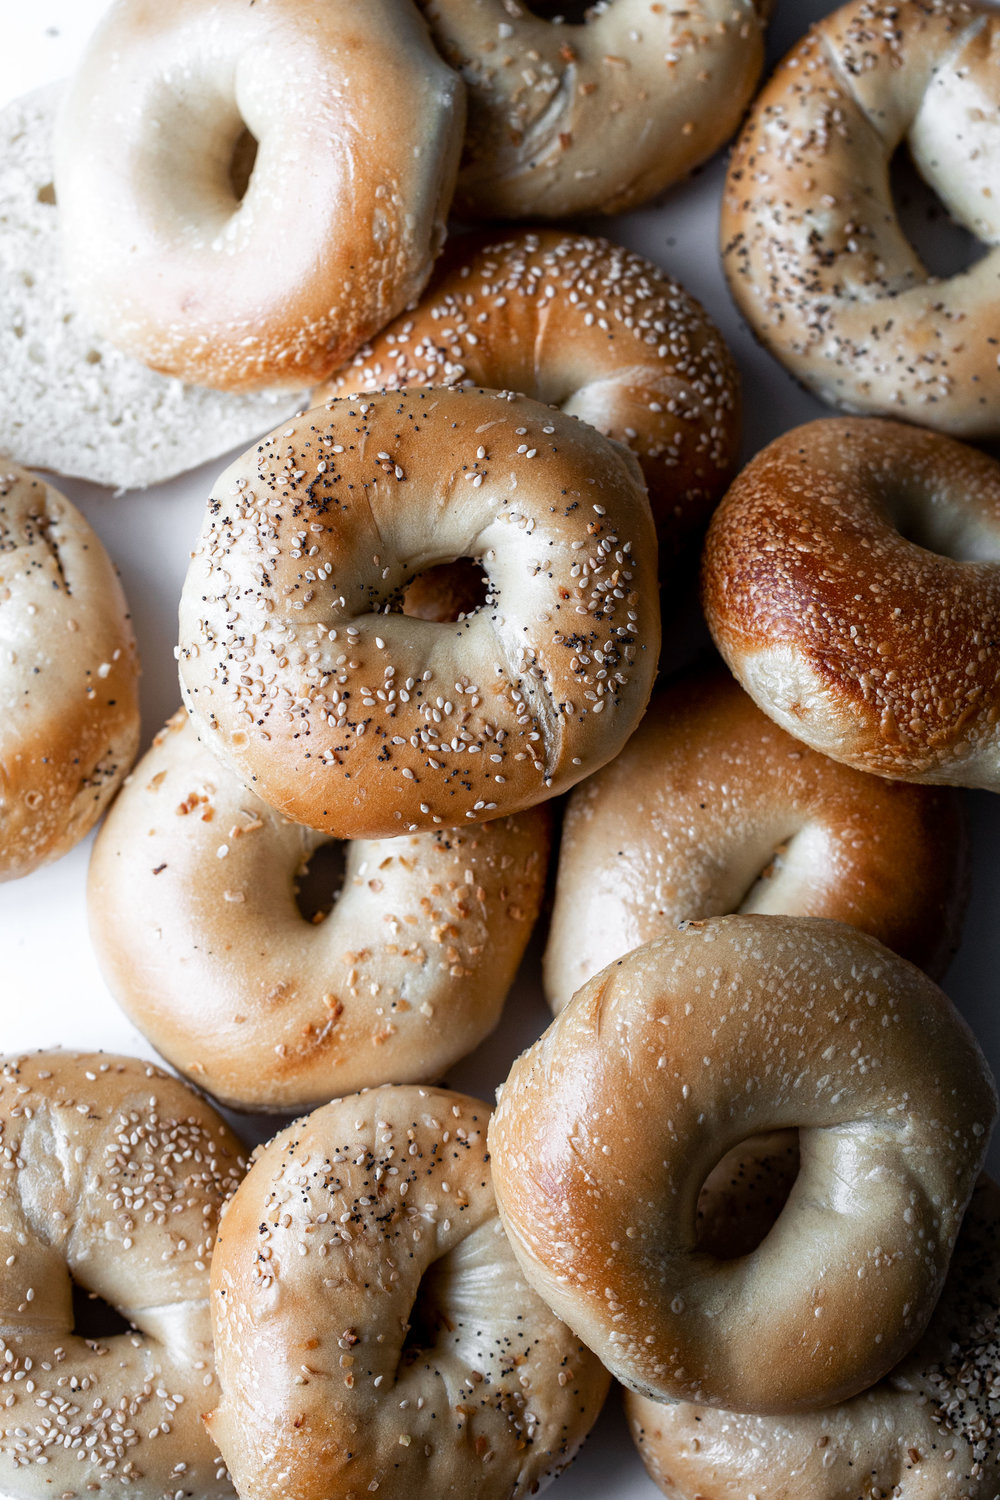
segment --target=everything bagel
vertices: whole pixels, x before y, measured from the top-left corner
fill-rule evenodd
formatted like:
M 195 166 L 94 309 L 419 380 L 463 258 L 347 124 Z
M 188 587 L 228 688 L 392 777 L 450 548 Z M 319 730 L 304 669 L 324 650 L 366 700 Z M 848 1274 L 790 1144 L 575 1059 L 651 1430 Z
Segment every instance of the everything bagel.
M 461 75 L 469 88 L 469 128 L 456 199 L 463 213 L 493 218 L 560 217 L 588 212 L 619 213 L 638 205 L 691 171 L 729 138 L 751 96 L 763 63 L 764 18 L 771 5 L 750 0 L 690 0 L 682 9 L 641 0 L 617 0 L 591 6 L 582 25 L 539 16 L 519 0 L 419 0 L 441 54 Z
M 331 403 L 273 433 L 219 478 L 180 601 L 180 673 L 185 700 L 201 739 L 268 803 L 295 820 L 342 838 L 370 838 L 476 822 L 519 811 L 565 789 L 616 754 L 645 710 L 659 650 L 654 524 L 634 455 L 577 420 L 510 393 L 420 388 Z M 458 622 L 438 623 L 404 616 L 397 604 L 408 582 L 426 569 L 464 556 L 480 562 L 491 587 L 485 604 Z
M 993 168 L 999 151 L 997 50 L 1000 45 L 1000 15 L 993 6 L 967 0 L 854 0 L 820 21 L 791 52 L 757 100 L 732 156 L 722 207 L 721 230 L 724 266 L 734 299 L 761 341 L 804 384 L 823 399 L 848 411 L 896 416 L 958 436 L 988 436 L 1000 433 L 1000 378 L 994 334 L 1000 312 L 1000 205 Z M 990 248 L 977 264 L 947 279 L 930 276 L 899 225 L 888 168 L 904 138 L 920 172 L 956 219 Z
M 410 1086 L 374 1090 L 336 1101 L 282 1132 L 261 1151 L 226 1214 L 212 1268 L 212 1311 L 221 1389 L 221 1402 L 207 1420 L 242 1494 L 265 1500 L 344 1500 L 377 1492 L 387 1500 L 418 1496 L 446 1500 L 523 1500 L 569 1463 L 600 1410 L 608 1385 L 607 1372 L 524 1282 L 498 1220 L 485 1137 L 489 1106 L 459 1094 Z M 247 1389 L 246 1370 L 255 1370 L 253 1391 Z

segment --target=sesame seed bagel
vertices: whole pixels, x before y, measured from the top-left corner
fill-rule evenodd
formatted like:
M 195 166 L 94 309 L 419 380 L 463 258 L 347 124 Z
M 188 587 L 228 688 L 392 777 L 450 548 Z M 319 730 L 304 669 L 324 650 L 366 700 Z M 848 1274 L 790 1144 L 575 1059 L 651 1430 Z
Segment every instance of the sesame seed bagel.
M 697 301 L 650 261 L 607 240 L 549 230 L 518 232 L 505 238 L 469 237 L 449 244 L 422 299 L 366 345 L 313 401 L 409 385 L 481 386 L 516 390 L 579 417 L 631 448 L 639 459 L 663 549 L 703 525 L 731 476 L 737 457 L 740 423 L 739 377 L 726 344 Z
M 912 1347 L 931 1317 L 996 1114 L 996 1089 L 972 1034 L 934 982 L 853 927 L 818 919 L 739 915 L 693 923 L 628 955 L 590 980 L 515 1067 L 501 1090 L 489 1137 L 495 1186 L 504 1224 L 528 1280 L 623 1383 L 647 1396 L 759 1413 L 805 1411 L 847 1399 L 880 1378 Z M 697 1203 L 704 1179 L 726 1153 L 753 1135 L 795 1127 L 799 1130 L 801 1167 L 787 1204 L 757 1250 L 734 1261 L 698 1248 Z
M 233 1108 L 293 1112 L 376 1083 L 432 1080 L 475 1047 L 494 1027 L 538 913 L 547 863 L 550 818 L 544 808 L 480 825 L 348 845 L 343 884 L 326 919 L 307 919 L 296 903 L 296 880 L 328 837 L 287 821 L 245 787 L 199 743 L 183 710 L 160 733 L 114 804 L 93 848 L 88 886 L 91 933 L 106 982 L 129 1016 L 175 1068 Z
M 715 668 L 685 676 L 656 695 L 640 727 L 614 762 L 573 790 L 564 819 L 554 908 L 544 965 L 546 991 L 554 1011 L 562 1010 L 582 983 L 618 957 L 690 920 L 743 911 L 828 918 L 859 927 L 938 978 L 957 944 L 968 885 L 968 853 L 959 794 L 871 777 L 815 753 L 777 727 L 723 670 Z
M 157 1500 L 189 1495 L 219 1500 L 234 1493 L 217 1450 L 204 1431 L 200 1414 L 217 1399 L 209 1305 L 209 1266 L 221 1205 L 243 1176 L 241 1147 L 220 1117 L 192 1090 L 143 1061 L 109 1055 L 52 1051 L 0 1060 L 0 1315 L 0 1488 L 8 1500 L 88 1500 L 92 1495 Z M 103 1298 L 134 1326 L 126 1333 L 92 1339 L 74 1332 L 73 1284 Z
M 62 105 L 55 140 L 56 188 L 67 280 L 80 311 L 100 334 L 159 372 L 232 391 L 271 385 L 303 386 L 325 377 L 421 290 L 443 240 L 464 127 L 464 86 L 437 55 L 410 0 L 270 0 L 177 0 L 167 8 L 152 0 L 115 0 L 93 36 Z
M 651 687 L 659 644 L 655 529 L 634 455 L 584 423 L 511 393 L 431 388 L 334 402 L 273 433 L 222 475 L 215 488 L 180 601 L 181 688 L 201 739 L 268 803 L 295 820 L 342 838 L 373 838 L 479 821 L 521 810 L 564 790 L 615 755 L 641 718 Z M 451 623 L 426 622 L 397 612 L 402 590 L 421 571 L 464 556 L 479 561 L 491 584 L 488 599 L 473 615 Z
M 984 454 L 937 434 L 880 420 L 828 419 L 796 429 L 773 442 L 743 470 L 712 519 L 704 551 L 702 596 L 706 615 L 718 648 L 743 686 L 766 713 L 797 739 L 848 765 L 886 777 L 1000 790 L 1000 465 Z
M 849 1401 L 820 1412 L 775 1419 L 724 1412 L 685 1403 L 662 1405 L 628 1392 L 625 1403 L 632 1433 L 651 1478 L 671 1500 L 744 1500 L 749 1493 L 761 1500 L 858 1500 L 859 1495 L 891 1496 L 898 1500 L 993 1500 L 1000 1491 L 1000 1427 L 997 1420 L 997 1385 L 1000 1356 L 997 1310 L 1000 1305 L 1000 1189 L 985 1176 L 979 1182 L 964 1220 L 945 1287 L 929 1328 L 917 1347 L 879 1383 Z
M 721 234 L 725 270 L 734 299 L 761 341 L 802 382 L 824 400 L 854 412 L 896 415 L 961 437 L 1000 433 L 1000 372 L 993 335 L 1000 312 L 1000 207 L 993 165 L 1000 150 L 1000 87 L 995 60 L 1000 43 L 1000 16 L 994 6 L 962 0 L 854 0 L 820 21 L 790 53 L 758 98 L 733 154 L 722 205 Z M 930 276 L 898 222 L 890 179 L 890 158 L 905 139 L 920 172 L 958 222 L 991 248 L 978 263 L 948 279 Z
M 462 213 L 491 218 L 560 217 L 589 212 L 620 213 L 645 201 L 684 176 L 720 147 L 735 130 L 763 67 L 764 6 L 748 0 L 692 0 L 683 9 L 636 0 L 614 0 L 591 7 L 581 25 L 543 18 L 518 0 L 418 0 L 442 55 L 462 76 L 469 88 L 469 126 L 456 200 Z
M 106 806 L 135 756 L 139 738 L 138 661 L 131 621 L 114 565 L 86 519 L 51 485 L 7 460 L 0 459 L 0 881 L 21 876 L 67 852 L 86 834 Z
M 485 1139 L 489 1106 L 456 1093 L 402 1085 L 337 1100 L 285 1130 L 257 1153 L 249 1175 L 226 1211 L 212 1267 L 212 1307 L 222 1400 L 207 1420 L 242 1494 L 258 1500 L 349 1500 L 376 1491 L 387 1500 L 422 1496 L 472 1500 L 510 1500 L 535 1493 L 550 1476 L 567 1466 L 597 1415 L 609 1384 L 605 1370 L 523 1281 L 497 1216 Z

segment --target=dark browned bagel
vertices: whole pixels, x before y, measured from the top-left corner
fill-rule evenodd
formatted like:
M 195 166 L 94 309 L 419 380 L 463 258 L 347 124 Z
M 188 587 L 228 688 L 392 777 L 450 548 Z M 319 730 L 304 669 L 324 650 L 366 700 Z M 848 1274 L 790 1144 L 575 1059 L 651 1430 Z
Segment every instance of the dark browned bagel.
M 814 422 L 777 438 L 742 471 L 713 517 L 704 549 L 702 597 L 709 626 L 721 653 L 756 703 L 792 735 L 833 758 L 884 777 L 1000 790 L 1000 464 L 983 453 L 936 433 L 885 420 L 845 418 Z

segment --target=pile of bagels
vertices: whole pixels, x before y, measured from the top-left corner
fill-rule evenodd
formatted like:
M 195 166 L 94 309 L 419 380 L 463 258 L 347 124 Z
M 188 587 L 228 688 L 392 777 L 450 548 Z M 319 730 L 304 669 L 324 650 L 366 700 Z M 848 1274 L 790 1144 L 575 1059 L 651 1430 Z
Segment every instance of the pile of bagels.
M 987 0 L 849 0 L 808 31 L 757 95 L 771 10 L 766 0 L 608 0 L 562 15 L 540 0 L 111 0 L 72 78 L 0 110 L 0 288 L 8 375 L 0 378 L 0 881 L 34 881 L 94 829 L 85 894 L 92 946 L 109 993 L 166 1066 L 93 1048 L 0 1054 L 0 1495 L 6 1500 L 519 1500 L 572 1463 L 616 1380 L 649 1479 L 671 1500 L 993 1500 L 1000 1496 L 1000 1188 L 983 1172 L 999 1101 L 983 1048 L 939 984 L 958 945 L 971 877 L 962 787 L 1000 791 L 1000 464 L 978 444 L 1000 437 L 1000 11 Z M 733 298 L 760 343 L 835 411 L 760 446 L 741 428 L 740 368 L 709 315 L 666 270 L 570 220 L 640 207 L 688 176 L 734 137 L 721 207 L 721 259 Z M 86 518 L 44 474 L 138 490 L 247 444 L 210 485 L 199 535 L 187 538 L 177 641 L 142 641 L 146 670 L 179 672 L 179 707 L 141 753 L 137 635 L 113 559 Z M 930 275 L 898 221 L 890 166 L 903 142 L 953 218 L 988 248 L 954 277 Z M 533 951 L 553 1018 L 486 1102 L 448 1086 L 453 1069 L 508 1024 L 504 1001 Z M 680 672 L 663 668 L 695 572 L 698 647 Z M 238 1117 L 269 1117 L 248 1160 Z

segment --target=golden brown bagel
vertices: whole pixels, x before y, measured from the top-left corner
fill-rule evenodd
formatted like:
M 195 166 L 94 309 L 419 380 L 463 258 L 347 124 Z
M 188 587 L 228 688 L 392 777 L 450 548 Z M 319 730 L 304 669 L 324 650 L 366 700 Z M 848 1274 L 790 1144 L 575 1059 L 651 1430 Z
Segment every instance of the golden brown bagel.
M 921 172 L 957 221 L 992 248 L 1000 240 L 1000 200 L 995 191 L 995 162 L 1000 151 L 998 54 L 1000 17 L 993 5 L 958 0 L 854 0 L 821 20 L 786 58 L 756 102 L 732 157 L 722 208 L 721 233 L 725 269 L 734 298 L 761 341 L 803 383 L 825 400 L 851 411 L 898 416 L 960 436 L 1000 434 L 1000 378 L 994 334 L 1000 312 L 1000 249 L 993 248 L 976 264 L 945 281 L 929 274 L 898 224 L 888 165 L 904 138 Z
M 232 391 L 270 385 L 303 386 L 324 378 L 421 290 L 439 250 L 458 163 L 464 120 L 463 86 L 437 55 L 410 0 L 215 0 L 115 0 L 92 38 L 63 104 L 56 134 L 56 186 L 68 284 L 82 314 L 114 344 L 163 373 Z
M 633 449 L 640 462 L 663 549 L 676 550 L 679 541 L 704 524 L 730 477 L 737 457 L 740 421 L 739 376 L 724 341 L 699 304 L 652 262 L 604 239 L 546 229 L 494 237 L 472 236 L 449 243 L 424 296 L 371 341 L 328 385 L 313 393 L 314 402 L 361 392 L 418 385 L 480 386 L 516 390 L 584 420 Z
M 859 927 L 938 978 L 957 944 L 968 885 L 968 850 L 958 793 L 889 782 L 847 768 L 803 746 L 769 720 L 723 669 L 715 667 L 687 675 L 656 694 L 640 727 L 614 762 L 573 790 L 564 818 L 554 910 L 545 957 L 545 988 L 554 1010 L 560 1011 L 580 985 L 614 959 L 687 921 L 739 911 L 834 918 Z
M 979 1181 L 962 1226 L 941 1300 L 923 1339 L 882 1381 L 845 1403 L 823 1411 L 782 1418 L 748 1416 L 684 1404 L 655 1403 L 628 1392 L 626 1409 L 633 1435 L 651 1477 L 671 1500 L 743 1500 L 750 1492 L 760 1500 L 856 1500 L 860 1493 L 908 1500 L 993 1500 L 1000 1490 L 1000 1444 L 996 1392 L 1000 1353 L 996 1312 L 1000 1303 L 1000 1189 L 986 1177 Z
M 497 1216 L 485 1139 L 489 1106 L 459 1094 L 407 1086 L 382 1088 L 336 1101 L 288 1128 L 257 1153 L 251 1171 L 227 1210 L 212 1267 L 212 1301 L 221 1401 L 207 1420 L 242 1494 L 258 1500 L 348 1500 L 376 1492 L 386 1500 L 520 1500 L 568 1464 L 598 1414 L 609 1380 L 599 1363 L 523 1282 Z
M 589 212 L 620 213 L 641 203 L 691 171 L 730 138 L 752 94 L 763 63 L 764 16 L 771 6 L 746 0 L 688 0 L 683 8 L 633 0 L 592 5 L 581 25 L 539 15 L 520 0 L 418 0 L 440 50 L 469 86 L 469 128 L 457 193 L 458 207 L 467 215 L 492 218 L 560 217 Z
M 45 481 L 5 459 L 0 459 L 0 881 L 21 876 L 67 852 L 86 834 L 106 806 L 135 756 L 139 737 L 138 662 L 132 624 L 115 568 L 89 523 L 67 499 Z
M 756 457 L 735 481 L 709 528 L 703 563 L 703 603 L 715 642 L 738 679 L 762 709 L 792 735 L 833 758 L 877 775 L 914 781 L 1000 789 L 1000 465 L 980 452 L 937 434 L 886 421 L 845 418 L 815 422 L 783 435 Z
M 174 1067 L 232 1108 L 293 1112 L 376 1083 L 435 1080 L 494 1028 L 538 912 L 547 862 L 550 818 L 544 808 L 486 824 L 348 845 L 343 886 L 323 922 L 308 921 L 296 904 L 296 879 L 327 839 L 277 815 L 200 745 L 183 710 L 162 731 L 114 804 L 94 846 L 87 883 L 91 933 L 107 984 L 132 1020 Z
M 380 837 L 481 821 L 524 809 L 569 787 L 618 752 L 646 708 L 659 646 L 654 530 L 635 457 L 584 423 L 511 393 L 420 388 L 330 403 L 277 430 L 222 475 L 214 490 L 180 604 L 180 665 L 183 694 L 202 740 L 284 815 L 339 837 Z M 448 625 L 406 617 L 394 609 L 407 583 L 429 566 L 463 557 L 477 559 L 490 579 L 490 599 L 471 617 Z
M 910 1349 L 930 1319 L 996 1114 L 996 1090 L 973 1036 L 940 990 L 920 971 L 856 929 L 825 920 L 745 915 L 693 923 L 618 960 L 590 981 L 515 1066 L 501 1090 L 489 1138 L 498 1203 L 517 1258 L 534 1286 L 624 1384 L 649 1396 L 762 1413 L 812 1409 L 847 1399 L 881 1377 Z M 697 1248 L 697 1203 L 703 1180 L 726 1152 L 754 1135 L 798 1126 L 802 1168 L 778 1222 L 754 1252 L 735 1261 Z
M 0 1421 L 0 1488 L 7 1500 L 89 1500 L 90 1496 L 159 1500 L 180 1495 L 226 1500 L 234 1494 L 219 1453 L 204 1431 L 200 1414 L 217 1399 L 209 1305 L 209 1267 L 221 1205 L 241 1180 L 245 1166 L 239 1144 L 221 1118 L 192 1090 L 143 1061 L 109 1055 L 53 1051 L 0 1059 Z M 132 1326 L 128 1332 L 93 1340 L 74 1332 L 73 1283 L 113 1305 Z

